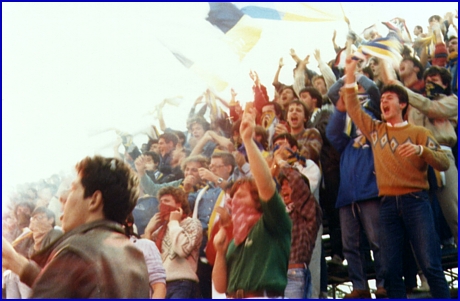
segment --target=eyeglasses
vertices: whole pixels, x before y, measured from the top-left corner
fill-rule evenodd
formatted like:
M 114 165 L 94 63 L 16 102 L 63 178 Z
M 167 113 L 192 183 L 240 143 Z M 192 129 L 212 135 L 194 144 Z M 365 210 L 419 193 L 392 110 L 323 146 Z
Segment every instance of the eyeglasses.
M 220 165 L 210 165 L 209 168 L 211 170 L 215 168 L 218 169 L 216 168 L 220 168 L 224 166 L 226 166 L 222 164 Z

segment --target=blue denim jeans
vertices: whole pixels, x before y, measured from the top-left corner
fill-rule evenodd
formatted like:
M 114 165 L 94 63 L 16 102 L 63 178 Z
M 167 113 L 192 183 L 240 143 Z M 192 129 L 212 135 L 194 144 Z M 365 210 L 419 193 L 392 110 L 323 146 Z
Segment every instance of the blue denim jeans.
M 193 299 L 198 298 L 198 283 L 190 280 L 177 280 L 173 281 L 166 282 L 166 299 Z
M 412 245 L 414 250 L 415 258 L 427 279 L 430 289 L 432 297 L 436 299 L 450 298 L 450 292 L 444 274 L 441 263 L 441 251 L 439 239 L 435 229 L 431 206 L 429 200 L 426 190 L 398 196 L 384 196 L 381 201 L 380 214 L 380 235 L 382 263 L 384 272 L 385 286 L 389 298 L 406 298 L 406 293 L 404 283 L 402 279 L 403 276 L 402 261 L 404 249 L 404 238 L 406 237 Z
M 288 280 L 284 295 L 285 298 L 290 299 L 310 299 L 312 294 L 311 278 L 311 274 L 308 268 L 307 269 L 299 268 L 294 269 L 288 269 Z
M 342 207 L 339 209 L 342 234 L 343 254 L 348 263 L 348 273 L 354 289 L 364 290 L 369 289 L 366 273 L 366 261 L 363 252 L 363 248 L 361 242 L 361 229 L 365 233 L 374 257 L 374 263 L 376 274 L 376 283 L 377 287 L 384 287 L 384 281 L 381 266 L 381 259 L 379 237 L 379 220 L 380 198 L 354 203 L 350 205 Z

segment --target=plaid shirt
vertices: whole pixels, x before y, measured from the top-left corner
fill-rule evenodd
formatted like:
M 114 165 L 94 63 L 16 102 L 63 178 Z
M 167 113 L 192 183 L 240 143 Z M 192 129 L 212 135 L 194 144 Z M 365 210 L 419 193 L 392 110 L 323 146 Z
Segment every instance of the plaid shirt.
M 287 210 L 293 222 L 291 244 L 290 258 L 289 263 L 304 263 L 308 265 L 310 262 L 316 239 L 318 230 L 322 222 L 322 213 L 319 205 L 315 198 L 311 192 L 308 184 L 302 179 L 302 175 L 297 169 L 289 167 L 284 167 L 281 171 L 287 176 L 290 187 L 293 187 L 291 198 L 293 202 L 287 206 Z

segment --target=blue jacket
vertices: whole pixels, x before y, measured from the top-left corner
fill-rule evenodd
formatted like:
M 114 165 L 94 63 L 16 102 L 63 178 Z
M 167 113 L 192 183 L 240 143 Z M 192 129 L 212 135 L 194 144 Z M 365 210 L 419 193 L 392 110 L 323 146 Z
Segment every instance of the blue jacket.
M 378 190 L 375 173 L 373 153 L 369 141 L 365 140 L 365 144 L 358 147 L 354 146 L 355 142 L 353 137 L 348 136 L 344 131 L 346 123 L 346 113 L 337 111 L 334 107 L 334 112 L 330 118 L 329 122 L 326 129 L 326 137 L 337 151 L 341 154 L 340 163 L 340 183 L 337 201 L 336 202 L 336 208 L 338 208 L 352 204 L 354 202 L 364 201 L 378 196 Z M 374 117 L 370 112 L 366 110 L 368 114 Z

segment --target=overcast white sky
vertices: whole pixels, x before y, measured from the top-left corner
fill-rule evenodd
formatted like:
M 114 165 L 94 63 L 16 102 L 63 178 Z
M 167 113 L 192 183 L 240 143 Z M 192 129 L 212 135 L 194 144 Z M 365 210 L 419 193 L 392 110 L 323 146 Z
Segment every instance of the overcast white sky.
M 70 171 L 75 163 L 87 155 L 99 154 L 112 156 L 112 147 L 106 147 L 116 140 L 115 132 L 90 135 L 112 126 L 132 132 L 157 123 L 145 114 L 164 98 L 182 95 L 186 101 L 179 107 L 166 106 L 164 110 L 167 125 L 184 131 L 185 118 L 194 99 L 206 89 L 206 85 L 190 71 L 183 67 L 164 45 L 165 43 L 199 59 L 206 59 L 238 92 L 238 98 L 244 102 L 252 99 L 251 82 L 248 75 L 250 69 L 257 70 L 272 97 L 271 83 L 280 57 L 284 57 L 285 65 L 280 80 L 290 84 L 294 64 L 289 56 L 289 49 L 293 47 L 302 58 L 316 48 L 321 49 L 323 58 L 330 60 L 334 55 L 331 40 L 333 30 L 337 28 L 339 45 L 344 43 L 347 29 L 345 22 L 315 23 L 300 23 L 276 21 L 253 20 L 264 29 L 261 40 L 242 62 L 238 63 L 220 39 L 220 32 L 204 20 L 208 10 L 207 3 L 2 3 L 2 187 L 4 204 L 6 193 L 22 183 L 38 181 L 60 171 Z M 458 3 L 343 3 L 343 7 L 355 31 L 360 34 L 367 26 L 397 17 L 404 17 L 411 33 L 415 25 L 427 26 L 427 18 L 433 14 L 443 15 L 449 11 L 455 11 Z M 312 55 L 309 67 L 315 70 L 316 64 Z M 143 143 L 146 136 L 137 136 L 137 143 Z M 230 95 L 227 89 L 220 95 L 228 99 Z M 331 4 L 331 11 L 339 9 L 337 4 Z

